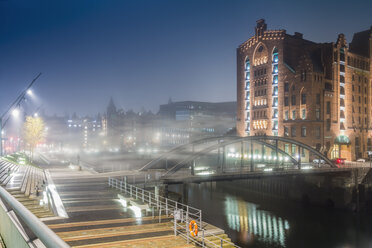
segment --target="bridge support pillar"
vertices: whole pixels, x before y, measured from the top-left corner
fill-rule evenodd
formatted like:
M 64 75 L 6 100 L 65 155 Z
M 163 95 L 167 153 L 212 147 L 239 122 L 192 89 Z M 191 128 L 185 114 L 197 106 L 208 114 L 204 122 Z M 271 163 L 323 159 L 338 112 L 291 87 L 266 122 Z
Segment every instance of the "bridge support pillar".
M 254 161 L 253 156 L 253 143 L 254 142 L 250 141 L 250 156 L 251 154 L 250 159 L 250 171 L 253 172 L 254 170 L 254 166 L 253 159 Z
M 220 147 L 219 145 L 217 151 L 218 151 L 217 156 L 217 165 L 219 169 L 221 166 L 220 150 Z M 218 145 L 220 144 L 220 140 L 218 140 Z
M 278 139 L 276 139 L 275 142 L 275 154 L 276 158 L 275 162 L 275 166 L 278 167 L 278 163 L 279 159 L 278 154 Z
M 188 185 L 187 183 L 183 183 L 182 188 L 182 203 L 187 205 L 188 199 Z
M 165 184 L 164 187 L 164 197 L 167 198 L 168 198 L 169 192 L 168 184 Z
M 241 170 L 243 170 L 244 162 L 244 143 L 245 142 L 241 141 Z
M 225 156 L 226 151 L 226 147 L 224 146 L 223 145 L 222 156 L 223 156 L 222 159 L 221 171 L 223 174 L 224 170 L 224 169 L 226 165 L 226 154 Z
M 302 147 L 298 146 L 298 156 L 297 154 L 298 158 L 297 156 L 298 162 L 298 169 L 301 169 L 301 148 Z

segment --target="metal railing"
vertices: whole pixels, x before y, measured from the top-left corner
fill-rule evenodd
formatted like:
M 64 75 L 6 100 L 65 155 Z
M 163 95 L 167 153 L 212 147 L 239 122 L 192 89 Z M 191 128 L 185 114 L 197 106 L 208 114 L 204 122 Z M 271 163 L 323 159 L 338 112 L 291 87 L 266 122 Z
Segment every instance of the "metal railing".
M 24 206 L 2 187 L 0 187 L 0 195 L 1 199 L 5 201 L 9 206 L 23 221 L 27 226 L 40 240 L 46 247 L 64 248 L 71 247 L 63 241 L 59 236 L 50 229 L 34 215 Z
M 143 189 L 127 183 L 126 181 L 122 181 L 114 178 L 108 177 L 108 183 L 110 187 L 115 188 L 126 194 L 130 197 L 148 204 L 149 208 L 156 207 L 159 211 L 159 217 L 163 210 L 167 216 L 174 216 L 173 227 L 175 237 L 177 234 L 186 239 L 188 243 L 191 242 L 195 243 L 204 247 L 222 247 L 225 243 L 235 247 L 239 247 L 231 242 L 208 232 L 208 237 L 213 237 L 215 241 L 208 240 L 205 236 L 206 231 L 202 225 L 202 210 L 178 202 L 161 196 L 160 195 Z M 197 223 L 202 234 L 201 238 L 191 236 L 190 234 L 188 225 L 193 220 Z

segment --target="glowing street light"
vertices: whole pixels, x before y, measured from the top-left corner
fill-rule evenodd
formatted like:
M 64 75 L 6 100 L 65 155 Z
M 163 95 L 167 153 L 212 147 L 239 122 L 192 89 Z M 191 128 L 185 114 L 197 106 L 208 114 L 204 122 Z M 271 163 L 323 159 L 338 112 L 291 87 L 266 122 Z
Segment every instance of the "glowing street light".
M 20 112 L 18 108 L 20 105 L 25 99 L 26 94 L 30 96 L 32 96 L 32 92 L 30 88 L 31 88 L 35 81 L 40 77 L 41 73 L 39 73 L 36 78 L 34 78 L 30 84 L 28 86 L 11 104 L 9 108 L 1 115 L 0 116 L 0 156 L 4 155 L 3 154 L 3 129 L 6 125 L 10 117 L 11 116 L 18 117 Z
M 19 112 L 20 112 L 18 108 L 15 108 L 12 112 L 12 116 L 14 117 L 18 117 L 19 116 Z

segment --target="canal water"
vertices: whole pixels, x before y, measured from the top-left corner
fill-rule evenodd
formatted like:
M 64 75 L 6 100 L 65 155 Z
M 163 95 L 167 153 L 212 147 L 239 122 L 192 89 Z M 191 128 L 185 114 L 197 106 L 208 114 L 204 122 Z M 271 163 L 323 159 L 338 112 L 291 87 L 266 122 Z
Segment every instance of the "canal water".
M 304 207 L 299 203 L 276 199 L 266 196 L 259 195 L 239 186 L 239 181 L 232 182 L 213 182 L 197 184 L 189 184 L 185 189 L 183 185 L 172 185 L 168 189 L 183 195 L 187 195 L 186 200 L 188 204 L 202 210 L 204 221 L 224 229 L 234 243 L 242 247 L 257 248 L 277 248 L 281 247 L 292 248 L 372 248 L 372 213 L 362 213 L 358 214 L 340 210 L 328 210 L 323 208 L 311 206 Z

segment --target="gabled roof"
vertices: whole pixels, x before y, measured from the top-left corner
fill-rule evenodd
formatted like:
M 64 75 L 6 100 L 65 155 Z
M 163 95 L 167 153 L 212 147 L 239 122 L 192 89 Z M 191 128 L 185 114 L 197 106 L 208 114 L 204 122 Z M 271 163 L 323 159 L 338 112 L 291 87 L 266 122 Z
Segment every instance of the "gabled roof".
M 349 51 L 363 56 L 369 57 L 369 39 L 371 31 L 372 30 L 364 30 L 366 31 L 359 32 L 354 34 L 352 41 L 350 44 L 350 48 Z

